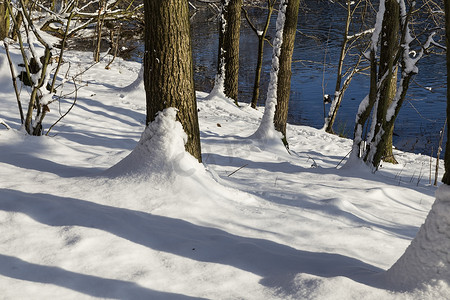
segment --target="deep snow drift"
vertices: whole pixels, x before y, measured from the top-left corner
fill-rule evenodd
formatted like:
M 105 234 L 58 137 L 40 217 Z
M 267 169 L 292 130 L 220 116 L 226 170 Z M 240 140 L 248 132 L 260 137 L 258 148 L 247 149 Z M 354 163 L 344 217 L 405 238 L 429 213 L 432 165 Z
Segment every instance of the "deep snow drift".
M 0 118 L 12 128 L 0 127 L 0 299 L 183 299 L 196 298 L 219 299 L 449 299 L 450 295 L 445 273 L 441 279 L 406 292 L 399 291 L 403 283 L 387 282 L 385 273 L 404 252 L 424 221 L 434 201 L 435 187 L 429 185 L 430 157 L 396 151 L 399 166 L 385 165 L 375 175 L 360 166 L 336 168 L 351 149 L 351 141 L 305 126 L 288 126 L 289 153 L 280 147 L 248 138 L 259 126 L 263 109 L 256 111 L 243 104 L 239 109 L 230 101 L 217 95 L 205 101 L 206 93 L 198 93 L 203 163 L 199 164 L 182 150 L 184 134 L 174 118 L 175 110 L 168 109 L 144 132 L 145 94 L 135 80 L 140 69 L 139 64 L 118 59 L 109 71 L 104 69 L 107 59 L 84 73 L 77 84 L 82 85 L 75 108 L 47 136 L 30 138 L 21 131 L 15 98 L 10 85 L 9 71 L 1 52 L 0 62 Z M 74 73 L 84 71 L 92 55 L 88 53 L 67 53 Z M 44 123 L 47 129 L 73 102 L 70 98 L 53 105 Z M 399 266 L 396 270 L 407 281 L 416 279 L 418 265 Z M 436 233 L 437 242 L 448 242 Z M 439 200 L 449 193 L 440 190 Z M 448 227 L 442 229 L 448 238 Z M 73 88 L 68 82 L 65 89 Z
M 436 200 L 424 224 L 421 228 L 417 236 L 413 241 L 404 254 L 392 267 L 388 272 L 387 276 L 388 280 L 393 287 L 400 287 L 404 289 L 409 289 L 417 287 L 424 283 L 428 283 L 430 279 L 434 281 L 448 281 L 450 278 L 450 249 L 449 245 L 450 237 L 450 187 L 446 185 L 442 185 L 436 193 Z

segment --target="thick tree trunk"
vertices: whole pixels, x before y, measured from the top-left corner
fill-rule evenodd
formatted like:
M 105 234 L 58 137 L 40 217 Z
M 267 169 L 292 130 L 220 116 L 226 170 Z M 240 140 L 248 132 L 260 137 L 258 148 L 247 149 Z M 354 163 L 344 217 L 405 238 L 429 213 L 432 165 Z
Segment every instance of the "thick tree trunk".
M 7 7 L 5 3 L 4 2 L 5 0 L 4 1 L 0 1 L 0 40 L 1 40 L 5 39 L 8 35 L 9 31 L 9 17 L 7 17 Z
M 297 27 L 297 23 L 300 0 L 288 0 L 285 15 L 285 21 L 283 29 L 283 34 L 279 64 L 277 91 L 277 101 L 274 119 L 274 124 L 277 131 L 281 132 L 283 136 L 283 140 L 286 146 L 286 127 L 290 94 L 291 74 L 292 74 L 291 69 L 292 56 L 294 48 L 294 44 Z
M 393 64 L 396 64 L 396 54 L 399 50 L 399 24 L 400 8 L 397 0 L 385 0 L 385 10 L 380 37 L 381 37 L 380 58 L 379 69 L 377 79 L 379 85 L 377 94 L 376 119 L 375 129 L 372 136 L 371 147 L 376 147 L 376 149 L 372 149 L 373 157 L 366 156 L 366 161 L 369 160 L 372 165 L 377 168 L 383 158 L 396 164 L 392 150 L 392 140 L 394 120 L 386 120 L 388 109 L 394 98 L 396 93 L 397 79 L 397 67 Z
M 435 284 L 441 281 L 449 285 L 450 271 L 449 259 L 450 255 L 450 221 L 449 217 L 450 213 L 450 144 L 449 140 L 450 136 L 447 129 L 447 146 L 445 154 L 445 172 L 443 180 L 444 184 L 440 186 L 436 193 L 436 199 L 424 223 L 421 227 L 417 235 L 408 247 L 405 252 L 391 268 L 387 271 L 385 280 L 394 288 L 398 290 L 411 290 L 417 288 L 423 288 L 425 284 Z M 446 43 L 448 50 L 450 46 L 450 1 L 444 1 L 445 9 Z M 447 61 L 447 120 L 450 116 L 450 91 L 449 87 L 450 81 L 450 51 L 447 51 L 446 57 Z
M 387 109 L 390 105 L 395 96 L 397 88 L 397 67 L 394 65 L 395 55 L 399 47 L 399 16 L 400 16 L 398 0 L 386 0 L 386 10 L 381 37 L 380 54 L 380 62 L 379 81 L 387 71 L 388 75 L 385 82 L 381 87 L 379 105 L 383 106 L 383 112 L 384 116 L 383 121 L 385 119 Z M 394 123 L 388 124 L 384 121 L 383 128 L 388 133 L 384 148 L 380 149 L 383 160 L 392 163 L 397 163 L 392 151 L 393 147 L 393 139 Z
M 241 18 L 242 0 L 222 0 L 222 10 L 221 27 L 219 31 L 219 47 L 218 72 L 219 76 L 224 76 L 224 92 L 226 96 L 234 100 L 237 105 L 238 95 L 238 84 L 239 62 L 239 49 L 240 27 Z
M 193 76 L 193 69 L 188 2 L 183 0 L 145 0 L 144 3 L 146 28 L 145 33 L 144 80 L 146 93 L 147 111 L 147 124 L 153 121 L 157 113 L 168 107 L 174 107 L 178 109 L 177 118 L 181 123 L 188 137 L 185 147 L 188 152 L 201 161 L 201 156 L 197 110 Z

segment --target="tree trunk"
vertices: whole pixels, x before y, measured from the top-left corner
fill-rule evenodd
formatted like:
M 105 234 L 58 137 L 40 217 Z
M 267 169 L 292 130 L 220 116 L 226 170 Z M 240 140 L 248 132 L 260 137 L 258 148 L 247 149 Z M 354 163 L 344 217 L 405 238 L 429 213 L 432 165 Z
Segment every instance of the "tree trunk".
M 398 0 L 386 0 L 386 8 L 385 17 L 383 20 L 383 27 L 381 35 L 380 55 L 379 80 L 387 71 L 388 75 L 384 84 L 381 86 L 379 106 L 383 106 L 382 112 L 385 119 L 387 109 L 390 105 L 395 96 L 397 88 L 397 68 L 394 64 L 395 53 L 398 51 L 399 35 L 399 18 L 400 16 Z M 398 163 L 395 158 L 392 151 L 393 145 L 393 137 L 394 123 L 389 125 L 384 121 L 383 127 L 388 133 L 384 148 L 379 148 L 384 161 L 396 164 Z
M 440 186 L 436 193 L 436 199 L 424 223 L 421 227 L 417 235 L 408 247 L 405 252 L 387 272 L 385 280 L 390 284 L 392 288 L 399 290 L 412 290 L 416 288 L 423 288 L 425 284 L 435 284 L 440 281 L 442 281 L 449 285 L 450 271 L 450 266 L 449 262 L 450 252 L 450 221 L 449 217 L 450 211 L 450 155 L 449 130 L 447 130 L 447 144 L 444 161 L 445 161 L 445 174 L 443 180 L 444 184 Z M 445 9 L 446 43 L 448 50 L 450 46 L 450 1 L 444 1 Z M 447 118 L 450 118 L 450 91 L 449 87 L 450 81 L 450 51 L 447 51 L 446 57 L 447 61 Z
M 5 0 L 4 1 L 0 1 L 0 40 L 3 40 L 8 36 L 9 32 L 9 14 L 7 11 L 7 7 L 5 3 L 4 2 Z
M 450 122 L 447 122 L 447 135 L 446 148 L 444 158 L 445 172 L 443 177 L 442 182 L 450 186 Z M 444 1 L 445 9 L 445 21 L 446 35 L 445 33 L 447 49 L 450 49 L 450 1 Z M 450 82 L 450 51 L 446 51 L 447 69 L 447 120 L 450 120 L 450 88 L 449 90 Z
M 275 129 L 283 134 L 283 141 L 287 146 L 286 135 L 286 127 L 290 94 L 291 74 L 291 65 L 295 38 L 297 27 L 298 14 L 300 1 L 298 0 L 289 0 L 286 7 L 285 20 L 283 30 L 283 34 L 280 57 L 279 60 L 279 66 L 277 88 L 277 101 L 274 120 Z
M 219 47 L 218 72 L 219 76 L 223 76 L 224 92 L 226 96 L 234 100 L 237 105 L 238 97 L 238 83 L 239 61 L 239 49 L 240 27 L 241 18 L 242 0 L 222 0 L 222 10 L 221 27 L 219 31 Z
M 144 0 L 145 32 L 144 81 L 146 93 L 147 114 L 146 119 L 147 124 L 153 121 L 157 113 L 168 107 L 174 107 L 178 109 L 177 118 L 181 123 L 187 135 L 186 150 L 201 162 L 201 155 L 197 109 L 193 76 L 193 68 L 188 3 L 183 0 Z
M 349 26 L 350 26 L 352 14 L 351 5 L 352 5 L 351 1 L 348 1 L 347 6 L 347 15 L 344 33 L 343 34 L 343 39 L 340 51 L 340 56 L 339 58 L 337 76 L 335 90 L 333 101 L 330 108 L 329 114 L 325 121 L 325 130 L 326 132 L 334 134 L 333 126 L 342 100 L 344 91 L 341 89 L 342 77 L 342 73 L 344 61 L 346 55 L 346 51 L 348 39 Z
M 257 63 L 255 71 L 255 77 L 252 96 L 251 107 L 255 109 L 257 108 L 257 104 L 259 99 L 260 91 L 260 84 L 261 74 L 263 63 L 263 58 L 265 41 L 267 32 L 270 24 L 271 18 L 276 0 L 267 0 L 267 6 L 268 12 L 267 12 L 265 24 L 263 30 L 259 32 L 255 26 L 251 23 L 245 10 L 244 11 L 249 24 L 255 32 L 258 37 L 258 52 Z
M 375 147 L 373 157 L 365 157 L 366 161 L 370 160 L 372 165 L 377 169 L 382 159 L 387 158 L 388 161 L 396 163 L 392 151 L 392 139 L 394 122 L 386 121 L 387 111 L 396 93 L 397 79 L 396 57 L 399 45 L 399 24 L 400 8 L 397 0 L 385 0 L 385 9 L 381 32 L 380 36 L 381 40 L 379 69 L 377 78 L 379 89 L 377 94 L 376 119 L 375 129 L 372 135 L 371 148 L 376 144 L 372 143 L 381 136 L 381 138 Z
M 265 37 L 261 35 L 262 36 L 258 36 L 258 55 L 256 68 L 255 73 L 255 77 L 252 96 L 251 107 L 255 109 L 257 108 L 257 103 L 259 98 L 260 90 L 260 83 L 261 75 L 263 60 L 263 51 L 265 39 Z

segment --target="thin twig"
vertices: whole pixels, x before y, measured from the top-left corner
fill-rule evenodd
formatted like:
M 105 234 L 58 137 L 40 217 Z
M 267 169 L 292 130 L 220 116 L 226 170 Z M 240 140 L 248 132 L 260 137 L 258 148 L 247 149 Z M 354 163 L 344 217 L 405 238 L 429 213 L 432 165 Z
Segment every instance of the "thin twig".
M 237 169 L 228 175 L 226 176 L 229 177 L 231 176 L 240 170 L 248 165 L 249 164 L 246 164 L 242 166 Z
M 335 168 L 337 169 L 342 162 L 352 151 L 351 149 L 340 161 Z
M 51 85 L 50 91 L 53 92 L 57 76 L 57 75 L 59 72 L 63 59 L 64 50 L 68 34 L 70 23 L 74 15 L 74 12 L 72 11 L 69 17 L 67 22 L 66 27 L 65 33 L 61 43 L 61 48 L 60 52 L 57 66 L 55 71 L 53 75 L 53 79 Z
M 13 85 L 15 93 L 19 111 L 21 120 L 21 124 L 24 124 L 24 117 L 23 110 L 20 98 L 20 93 L 18 90 L 16 79 L 16 77 L 17 77 L 15 73 L 13 64 L 10 55 L 8 43 L 5 40 L 4 43 L 5 50 L 9 64 L 12 78 Z
M 71 111 L 75 104 L 77 100 L 77 93 L 78 89 L 75 80 L 74 76 L 72 79 L 75 87 L 75 95 L 74 100 L 71 106 L 56 122 L 50 127 L 45 135 L 48 136 L 49 133 L 54 126 L 61 120 Z

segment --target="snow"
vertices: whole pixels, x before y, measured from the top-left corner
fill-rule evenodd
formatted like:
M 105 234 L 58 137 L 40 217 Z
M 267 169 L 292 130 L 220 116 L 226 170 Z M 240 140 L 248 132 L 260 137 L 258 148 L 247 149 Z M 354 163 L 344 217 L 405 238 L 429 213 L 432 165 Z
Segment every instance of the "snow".
M 397 287 L 408 289 L 414 288 L 431 280 L 444 285 L 450 276 L 450 250 L 449 246 L 450 236 L 450 186 L 446 185 L 442 185 L 436 193 L 436 200 L 425 222 L 422 226 L 417 236 L 410 245 L 403 256 L 389 269 L 387 277 L 390 283 Z M 442 284 L 438 281 L 444 281 Z
M 32 137 L 22 132 L 8 66 L 1 49 L 0 59 L 0 118 L 12 128 L 0 127 L 0 299 L 354 299 L 446 299 L 450 297 L 448 269 L 443 269 L 442 276 L 411 289 L 404 288 L 425 278 L 417 269 L 423 266 L 425 276 L 443 264 L 449 266 L 440 253 L 426 252 L 424 264 L 402 264 L 403 259 L 386 273 L 408 247 L 424 221 L 435 199 L 436 188 L 428 184 L 429 156 L 394 151 L 399 165 L 383 164 L 375 175 L 363 164 L 336 168 L 352 147 L 353 142 L 310 127 L 288 125 L 290 154 L 282 147 L 272 147 L 249 137 L 258 127 L 264 114 L 242 103 L 240 108 L 221 96 L 197 92 L 203 164 L 199 163 L 183 150 L 185 136 L 172 108 L 160 113 L 155 121 L 145 130 L 145 92 L 139 76 L 140 64 L 116 59 L 110 70 L 105 70 L 106 59 L 86 70 L 92 57 L 91 53 L 67 52 L 65 60 L 71 62 L 69 78 L 84 71 L 77 79 L 80 88 L 75 108 L 52 129 L 50 136 Z M 435 230 L 436 222 L 432 220 L 419 232 L 449 250 L 448 230 Z M 71 106 L 74 98 L 51 103 L 44 124 L 44 131 Z M 436 216 L 448 221 L 449 187 L 441 186 L 437 193 Z M 406 253 L 418 253 L 426 244 L 419 239 Z M 62 94 L 74 90 L 68 79 Z M 387 280 L 396 277 L 398 282 Z
M 376 21 L 372 35 L 371 40 L 371 51 L 376 53 L 377 49 L 378 39 L 379 41 L 379 36 L 381 32 L 385 9 L 385 0 L 380 0 L 379 7 L 379 9 L 376 16 Z

